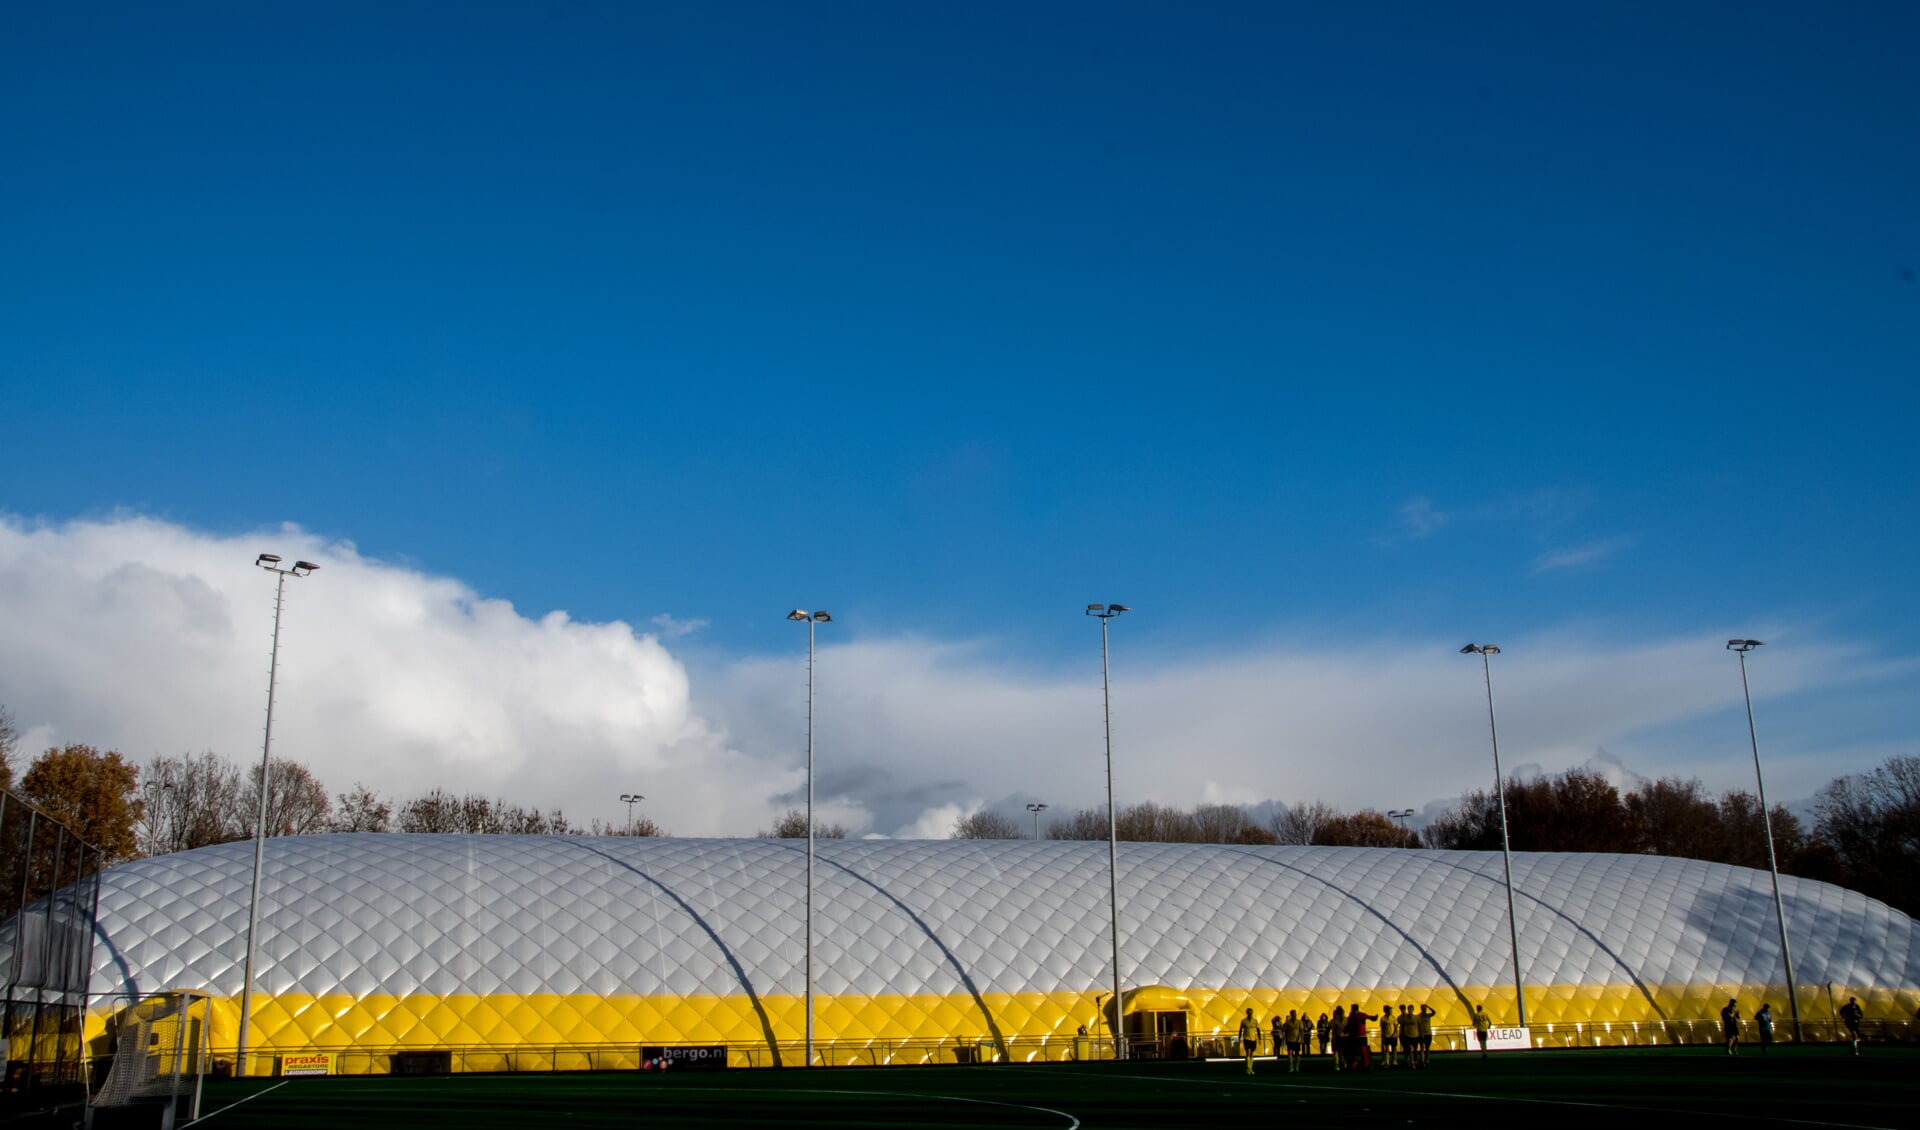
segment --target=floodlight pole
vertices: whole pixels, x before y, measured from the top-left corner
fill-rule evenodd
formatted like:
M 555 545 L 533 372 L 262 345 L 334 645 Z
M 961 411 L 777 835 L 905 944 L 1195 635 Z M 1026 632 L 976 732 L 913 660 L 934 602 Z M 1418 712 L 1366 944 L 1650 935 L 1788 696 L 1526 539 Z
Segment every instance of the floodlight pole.
M 1128 1059 L 1126 1044 L 1122 1033 L 1123 1007 L 1121 984 L 1117 882 L 1117 817 L 1114 805 L 1111 712 L 1109 634 L 1108 623 L 1115 615 L 1132 610 L 1125 605 L 1088 605 L 1085 614 L 1099 619 L 1101 628 L 1103 675 L 1103 712 L 1105 728 L 1107 804 L 1109 817 L 1109 866 L 1113 983 L 1112 1012 L 1110 1028 L 1114 1041 L 1116 1060 Z
M 320 567 L 309 562 L 299 561 L 289 568 L 280 568 L 281 556 L 260 553 L 254 564 L 277 575 L 265 732 L 260 774 L 253 863 L 250 887 L 249 911 L 243 972 L 243 986 L 235 1069 L 236 1076 L 247 1076 L 247 1055 L 249 1044 L 260 886 L 263 867 L 269 787 L 270 754 L 277 669 L 277 655 L 285 581 L 289 576 L 305 578 Z
M 1727 647 L 1738 655 L 1749 726 L 1750 742 L 1754 760 L 1759 803 L 1767 846 L 1769 867 L 1793 1021 L 1796 1044 L 1802 1042 L 1801 1018 L 1775 851 L 1775 846 L 1757 747 L 1757 734 L 1745 664 L 1746 654 L 1763 644 L 1761 640 L 1728 640 Z
M 1038 829 L 1037 825 L 1039 813 L 1047 810 L 1049 806 L 1045 803 L 1027 803 L 1026 808 L 1033 816 L 1034 826 L 1033 839 L 1038 839 Z
M 645 799 L 644 795 L 636 793 L 620 794 L 620 800 L 627 805 L 627 833 L 630 837 L 633 832 L 633 818 L 632 813 L 634 804 Z
M 1462 653 L 1477 653 L 1482 656 L 1489 713 L 1489 724 L 1495 772 L 1496 795 L 1499 805 L 1506 901 L 1519 1024 L 1525 1030 L 1527 1026 L 1523 981 L 1517 943 L 1517 921 L 1514 906 L 1510 843 L 1504 792 L 1504 778 L 1500 768 L 1493 694 L 1490 672 L 1490 655 L 1499 653 L 1500 649 L 1496 644 L 1468 644 L 1461 649 Z
M 814 871 L 814 695 L 815 627 L 818 623 L 831 622 L 833 616 L 822 610 L 809 611 L 796 609 L 788 614 L 789 620 L 806 622 L 808 627 L 807 704 L 807 799 L 806 810 L 807 836 L 804 967 L 806 1067 L 814 1066 L 814 1054 L 813 913 Z

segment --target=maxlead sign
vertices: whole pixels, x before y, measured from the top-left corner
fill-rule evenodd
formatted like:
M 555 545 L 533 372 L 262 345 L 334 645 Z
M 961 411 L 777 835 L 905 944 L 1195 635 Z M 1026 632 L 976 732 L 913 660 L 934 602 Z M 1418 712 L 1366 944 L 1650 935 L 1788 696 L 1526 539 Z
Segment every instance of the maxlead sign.
M 330 1074 L 331 1064 L 331 1053 L 312 1053 L 299 1055 L 286 1055 L 281 1058 L 281 1076 L 324 1076 Z
M 1496 1027 L 1490 1030 L 1486 1047 L 1490 1050 L 1528 1050 L 1532 1046 L 1528 1029 L 1519 1027 L 1504 1028 Z

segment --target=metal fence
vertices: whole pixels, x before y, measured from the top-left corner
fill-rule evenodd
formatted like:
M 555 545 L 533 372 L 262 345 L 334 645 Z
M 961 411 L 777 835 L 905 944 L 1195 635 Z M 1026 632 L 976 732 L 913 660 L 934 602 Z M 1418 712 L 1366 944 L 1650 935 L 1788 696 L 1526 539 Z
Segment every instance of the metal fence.
M 428 1049 L 415 1046 L 286 1049 L 249 1056 L 251 1072 L 262 1076 L 278 1073 L 281 1058 L 329 1054 L 331 1075 L 636 1071 L 644 1068 L 639 1045 L 451 1045 Z M 825 1067 L 1087 1062 L 1114 1059 L 1112 1039 L 1071 1036 L 1012 1037 L 1003 1041 L 972 1037 L 886 1041 L 815 1041 L 814 1064 Z M 1724 1038 L 1717 1019 L 1532 1025 L 1530 1029 L 1535 1048 L 1719 1046 Z M 1129 1041 L 1128 1057 L 1136 1060 L 1239 1057 L 1237 1036 L 1230 1034 L 1193 1036 L 1182 1045 L 1146 1038 Z M 796 1067 L 806 1062 L 805 1044 L 728 1044 L 726 1067 Z M 1920 1043 L 1920 1026 L 1911 1021 L 1869 1020 L 1863 1024 L 1863 1038 L 1870 1043 Z M 1433 1048 L 1437 1053 L 1478 1050 L 1471 1027 L 1436 1028 Z M 1844 1041 L 1845 1029 L 1831 1020 L 1802 1022 L 1806 1044 Z M 1776 1026 L 1776 1043 L 1793 1044 L 1791 1023 Z M 1754 1045 L 1758 1037 L 1750 1021 L 1744 1031 L 1743 1044 Z M 1273 1054 L 1263 1041 L 1260 1055 Z M 1370 1040 L 1379 1048 L 1377 1033 Z
M 86 1053 L 82 1043 L 99 891 L 98 876 L 106 862 L 101 850 L 82 841 L 72 830 L 9 792 L 0 791 L 0 972 L 5 976 L 5 994 L 0 1008 L 0 1105 L 16 1104 L 38 1087 L 80 1085 Z

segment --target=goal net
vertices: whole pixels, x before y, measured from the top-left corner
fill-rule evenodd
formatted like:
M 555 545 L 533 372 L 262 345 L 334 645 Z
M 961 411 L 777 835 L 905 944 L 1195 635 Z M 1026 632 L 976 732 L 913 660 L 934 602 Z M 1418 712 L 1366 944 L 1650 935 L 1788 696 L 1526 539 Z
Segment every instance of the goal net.
M 89 1098 L 86 1125 L 93 1127 L 96 1112 L 118 1111 L 134 1107 L 157 1107 L 162 1130 L 171 1130 L 184 1102 L 184 1114 L 189 1121 L 198 1117 L 200 1082 L 206 1068 L 210 1002 L 206 992 L 176 991 L 151 996 L 131 1004 L 118 1017 L 112 1064 L 96 1092 Z

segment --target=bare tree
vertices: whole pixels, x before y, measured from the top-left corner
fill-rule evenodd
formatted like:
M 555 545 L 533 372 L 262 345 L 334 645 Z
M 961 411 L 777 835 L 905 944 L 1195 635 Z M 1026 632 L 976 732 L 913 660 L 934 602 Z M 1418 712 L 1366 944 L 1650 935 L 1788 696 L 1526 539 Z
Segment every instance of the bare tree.
M 1024 838 L 1025 833 L 1017 821 L 1004 814 L 988 810 L 981 810 L 958 819 L 951 835 L 953 839 L 1017 839 Z
M 1134 842 L 1191 842 L 1264 844 L 1276 842 L 1270 832 L 1253 822 L 1243 807 L 1231 805 L 1200 805 L 1191 811 L 1147 801 L 1120 810 L 1113 829 L 1119 839 Z M 1058 840 L 1106 840 L 1109 835 L 1109 824 L 1104 806 L 1077 810 L 1069 817 L 1051 822 L 1046 829 L 1046 837 Z
M 1130 842 L 1193 842 L 1196 838 L 1192 818 L 1183 810 L 1147 801 L 1120 810 L 1117 822 L 1118 839 Z
M 397 828 L 402 833 L 437 834 L 457 833 L 464 830 L 460 800 L 445 790 L 436 787 L 427 793 L 402 803 L 397 814 Z
M 273 759 L 268 766 L 266 836 L 300 835 L 327 831 L 330 825 L 331 801 L 324 786 L 312 772 L 298 762 L 285 759 Z M 247 779 L 247 786 L 240 798 L 240 822 L 250 836 L 258 820 L 260 768 L 252 767 Z
M 1511 848 L 1518 851 L 1635 852 L 1643 842 L 1640 826 L 1615 787 L 1598 773 L 1577 767 L 1556 775 L 1523 781 L 1510 778 L 1505 782 L 1506 825 Z M 1452 808 L 1429 824 L 1425 839 L 1430 846 L 1462 850 L 1495 850 L 1501 846 L 1500 800 L 1489 790 L 1471 790 Z
M 1636 826 L 1640 850 L 1652 854 L 1676 857 L 1719 858 L 1718 836 L 1721 820 L 1720 810 L 1699 779 L 1668 777 L 1651 782 L 1625 795 L 1622 800 Z
M 603 822 L 597 818 L 591 821 L 586 834 L 601 836 L 665 837 L 671 834 L 650 817 L 642 815 L 635 817 L 632 821 L 610 822 Z
M 15 777 L 14 758 L 18 742 L 18 735 L 13 714 L 4 705 L 0 705 L 0 788 L 11 788 Z
M 1847 884 L 1869 896 L 1876 897 L 1909 914 L 1920 914 L 1920 756 L 1895 756 L 1871 772 L 1834 779 L 1816 799 L 1816 837 L 1836 859 Z
M 231 762 L 210 751 L 173 757 L 155 756 L 141 772 L 146 811 L 142 829 L 142 851 L 148 855 L 159 855 L 248 838 L 252 832 L 252 821 L 245 805 L 241 770 Z
M 397 822 L 400 832 L 431 834 L 465 833 L 470 834 L 564 835 L 576 831 L 557 808 L 546 813 L 473 794 L 455 796 L 443 789 L 436 788 L 427 793 L 404 802 L 399 809 Z
M 1046 829 L 1046 838 L 1056 840 L 1106 840 L 1109 836 L 1109 825 L 1106 810 L 1102 807 L 1076 810 L 1073 815 L 1063 820 L 1057 819 L 1049 823 Z
M 807 835 L 806 813 L 796 808 L 789 810 L 775 822 L 770 830 L 756 831 L 757 838 L 792 839 L 804 839 Z M 847 829 L 838 823 L 824 824 L 816 821 L 814 828 L 814 838 L 843 839 L 847 836 Z
M 1195 842 L 1226 844 L 1270 844 L 1275 842 L 1274 834 L 1254 823 L 1243 806 L 1223 804 L 1202 804 L 1194 808 L 1189 823 Z
M 1722 796 L 1719 803 L 1720 853 L 1715 857 L 1718 861 L 1756 869 L 1768 868 L 1767 828 L 1763 822 L 1757 795 L 1741 790 L 1732 790 Z M 1800 820 L 1782 806 L 1776 804 L 1771 810 L 1771 830 L 1777 858 L 1784 863 L 1797 857 L 1806 847 L 1805 830 Z
M 1340 813 L 1330 805 L 1320 800 L 1285 806 L 1275 811 L 1269 820 L 1268 829 L 1275 843 L 1286 845 L 1309 845 L 1316 842 L 1315 836 L 1321 825 L 1339 817 Z
M 392 805 L 357 780 L 352 789 L 339 794 L 331 829 L 335 832 L 388 832 L 392 823 Z

